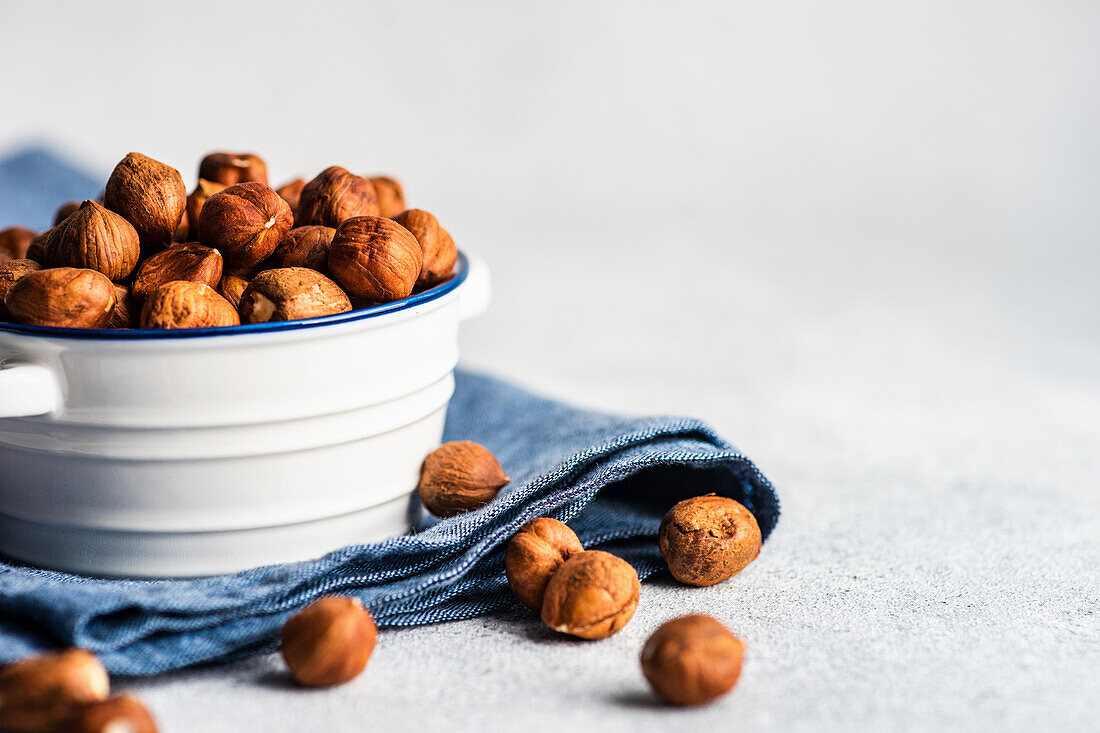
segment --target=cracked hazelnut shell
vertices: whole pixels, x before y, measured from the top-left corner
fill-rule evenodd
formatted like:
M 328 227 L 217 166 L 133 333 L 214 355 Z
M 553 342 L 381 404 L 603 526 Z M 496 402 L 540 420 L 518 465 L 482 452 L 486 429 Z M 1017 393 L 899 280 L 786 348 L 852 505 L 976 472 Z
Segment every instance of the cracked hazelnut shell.
M 74 729 L 75 733 L 157 733 L 157 726 L 148 709 L 134 698 L 123 695 L 87 705 L 81 710 L 75 722 Z
M 724 581 L 740 572 L 760 554 L 762 538 L 758 523 L 751 512 L 733 499 L 715 495 L 707 495 L 681 501 L 671 508 L 662 519 L 659 531 L 659 548 L 672 574 L 678 581 L 697 586 L 708 586 Z
M 225 187 L 248 182 L 268 183 L 266 165 L 263 159 L 252 153 L 243 153 L 215 152 L 205 156 L 200 163 L 199 170 L 199 178 L 220 184 Z
M 601 639 L 615 634 L 627 624 L 634 614 L 639 599 L 640 583 L 637 573 L 629 563 L 619 557 L 603 551 L 591 550 L 574 554 L 562 564 L 552 576 L 546 586 L 541 612 L 542 621 L 555 630 L 585 639 Z
M 369 178 L 375 189 L 379 204 L 380 215 L 389 218 L 395 217 L 406 209 L 405 197 L 402 185 L 398 180 L 387 176 L 375 176 Z
M 180 224 L 186 208 L 187 192 L 181 175 L 176 169 L 139 153 L 130 153 L 115 167 L 106 185 L 104 193 L 104 206 L 122 216 L 137 230 L 143 246 L 166 245 L 171 241 Z
M 519 600 L 529 608 L 537 612 L 541 610 L 545 589 L 551 577 L 564 562 L 573 555 L 583 551 L 583 546 L 574 531 L 558 520 L 546 517 L 541 517 L 530 521 L 510 540 L 505 553 L 506 576 L 511 588 Z
M 138 233 L 130 223 L 120 215 L 93 201 L 88 200 L 81 203 L 77 210 L 51 230 L 44 246 L 44 255 L 47 263 L 54 267 L 71 267 L 98 270 L 114 282 L 127 277 L 137 264 L 140 256 L 140 243 Z
M 510 480 L 495 457 L 487 448 L 471 441 L 456 441 L 443 444 L 428 455 L 423 464 L 417 490 L 422 503 L 433 515 L 443 518 L 449 517 L 479 508 L 489 503 Z
M 185 243 L 171 246 L 143 260 L 135 272 L 132 288 L 133 295 L 141 303 L 154 291 L 163 284 L 174 281 L 191 281 L 205 284 L 213 288 L 218 286 L 223 273 L 223 257 L 217 249 L 194 243 Z
M 309 225 L 292 228 L 267 261 L 273 267 L 305 267 L 326 273 L 329 248 L 336 231 L 334 228 L 317 225 Z
M 303 267 L 286 267 L 266 270 L 255 276 L 242 293 L 239 303 L 238 310 L 242 323 L 257 323 L 306 319 L 350 311 L 352 307 L 347 296 L 336 283 L 315 270 Z
M 457 248 L 450 234 L 440 226 L 435 216 L 423 210 L 413 209 L 402 212 L 394 217 L 395 221 L 412 233 L 422 247 L 423 262 L 415 287 L 422 289 L 431 287 L 451 277 L 457 257 Z
M 333 166 L 324 170 L 302 188 L 295 216 L 298 225 L 321 225 L 335 228 L 348 219 L 365 216 L 378 216 L 380 211 L 377 196 L 373 185 L 369 179 L 355 175 L 340 166 Z
M 109 693 L 109 675 L 95 655 L 85 650 L 73 648 L 65 651 L 44 653 L 12 663 L 0 669 L 0 729 L 20 733 L 31 733 L 62 728 L 68 729 L 81 706 L 106 699 Z
M 373 216 L 351 218 L 339 226 L 329 248 L 328 270 L 331 275 L 350 296 L 380 302 L 386 302 L 404 298 L 411 294 L 420 274 L 423 262 L 422 249 L 415 237 L 406 229 L 390 219 Z
M 15 282 L 5 297 L 5 305 L 12 320 L 19 323 L 44 326 L 79 328 L 102 328 L 107 324 L 116 305 L 116 293 L 114 285 L 106 276 L 96 270 L 63 267 L 33 271 Z
M 647 641 L 643 648 L 640 661 L 644 675 L 654 692 L 667 703 L 683 706 L 705 704 L 729 692 L 736 684 L 741 673 L 745 644 L 713 617 L 700 614 L 693 614 L 671 620 L 660 626 Z
M 191 281 L 173 281 L 159 286 L 145 301 L 141 315 L 141 328 L 152 329 L 208 328 L 240 325 L 240 321 L 236 310 L 228 301 L 207 285 Z
M 369 612 L 358 599 L 340 596 L 326 596 L 315 601 L 287 621 L 281 631 L 280 652 L 294 679 L 301 685 L 312 687 L 330 686 L 347 682 L 359 675 L 366 666 L 376 642 L 377 627 Z
M 269 256 L 280 244 L 293 225 L 293 217 L 289 206 L 274 190 L 262 183 L 248 182 L 231 186 L 211 196 L 204 203 L 199 216 L 199 237 L 202 243 L 220 249 L 229 268 L 238 269 L 253 267 Z

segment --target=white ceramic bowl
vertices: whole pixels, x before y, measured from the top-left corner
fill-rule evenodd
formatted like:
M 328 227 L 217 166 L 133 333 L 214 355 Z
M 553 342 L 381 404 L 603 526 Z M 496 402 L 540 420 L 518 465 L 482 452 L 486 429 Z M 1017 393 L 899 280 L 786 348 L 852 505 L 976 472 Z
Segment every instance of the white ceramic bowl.
M 452 393 L 459 323 L 487 307 L 490 281 L 484 263 L 461 255 L 453 280 L 407 299 L 370 309 L 309 320 L 214 329 L 159 331 L 66 330 L 0 323 L 0 553 L 34 565 L 90 574 L 153 577 L 206 575 L 313 557 L 346 545 L 374 540 L 407 531 L 409 501 L 423 457 L 440 443 L 446 406 Z

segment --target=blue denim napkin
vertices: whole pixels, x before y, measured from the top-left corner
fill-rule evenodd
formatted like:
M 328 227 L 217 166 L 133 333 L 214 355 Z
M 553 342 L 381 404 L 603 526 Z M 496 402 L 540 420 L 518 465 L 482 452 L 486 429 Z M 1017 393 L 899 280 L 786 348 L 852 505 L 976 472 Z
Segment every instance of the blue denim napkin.
M 459 371 L 446 422 L 445 440 L 469 439 L 483 444 L 496 454 L 512 481 L 491 504 L 475 512 L 442 521 L 427 520 L 409 535 L 343 549 L 315 560 L 202 579 L 149 581 L 95 579 L 0 563 L 0 663 L 43 648 L 75 644 L 96 651 L 113 674 L 148 675 L 196 664 L 225 661 L 274 649 L 281 624 L 295 611 L 322 594 L 341 593 L 360 596 L 381 626 L 407 626 L 468 618 L 515 603 L 503 573 L 503 545 L 524 523 L 538 516 L 553 516 L 572 525 L 587 548 L 604 547 L 629 560 L 644 578 L 664 568 L 655 539 L 661 517 L 672 504 L 684 498 L 712 492 L 736 498 L 754 513 L 766 539 L 776 524 L 780 508 L 773 487 L 752 463 L 700 421 L 682 418 L 628 418 L 574 408 L 490 377 Z M 40 212 L 48 212 L 72 194 L 59 193 L 93 181 L 50 155 L 36 152 L 0 163 L 0 227 L 15 223 L 7 204 L 37 191 Z M 27 225 L 41 227 L 50 222 L 30 218 Z M 64 174 L 53 184 L 48 172 Z M 19 197 L 10 193 L 12 187 L 24 187 Z

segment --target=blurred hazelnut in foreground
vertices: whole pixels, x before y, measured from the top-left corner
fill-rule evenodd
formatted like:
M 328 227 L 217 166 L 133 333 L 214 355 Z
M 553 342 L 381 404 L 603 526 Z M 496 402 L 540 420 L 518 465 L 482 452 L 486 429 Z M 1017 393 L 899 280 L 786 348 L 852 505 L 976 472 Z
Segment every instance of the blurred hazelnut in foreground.
M 0 729 L 17 733 L 47 731 L 69 727 L 80 706 L 106 699 L 109 693 L 109 675 L 95 655 L 88 651 L 73 648 L 65 651 L 39 654 L 8 665 L 0 669 Z
M 340 596 L 326 596 L 315 601 L 286 622 L 281 633 L 280 652 L 292 675 L 299 684 L 306 686 L 329 686 L 344 683 L 358 676 L 364 669 L 376 643 L 377 629 L 373 618 L 358 599 Z
M 699 705 L 710 701 L 726 693 L 734 687 L 740 675 L 745 645 L 719 622 L 710 616 L 695 614 L 671 620 L 659 627 L 644 645 L 641 655 L 641 664 L 644 675 L 655 693 L 665 701 L 675 705 Z

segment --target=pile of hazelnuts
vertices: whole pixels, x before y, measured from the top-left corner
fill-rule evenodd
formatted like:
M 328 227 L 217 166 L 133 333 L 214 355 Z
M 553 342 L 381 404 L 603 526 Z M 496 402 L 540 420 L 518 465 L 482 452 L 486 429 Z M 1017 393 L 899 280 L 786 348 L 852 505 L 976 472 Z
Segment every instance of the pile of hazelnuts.
M 639 576 L 628 562 L 606 551 L 584 549 L 577 535 L 565 523 L 545 516 L 530 521 L 509 540 L 504 559 L 508 582 L 519 601 L 540 615 L 542 622 L 559 632 L 588 640 L 602 639 L 617 633 L 631 620 L 639 602 Z M 118 730 L 153 733 L 158 729 L 149 712 L 140 702 L 126 695 L 109 696 L 109 676 L 95 655 L 80 648 L 33 656 L 0 669 L 0 729 L 30 733 L 59 730 L 102 733 Z M 694 614 L 669 620 L 656 629 L 643 646 L 640 659 L 643 674 L 657 696 L 671 705 L 689 706 L 710 702 L 732 690 L 740 676 L 745 645 L 720 622 L 707 615 Z M 761 532 L 753 514 L 735 500 L 710 494 L 681 501 L 668 510 L 659 528 L 659 548 L 673 577 L 687 585 L 708 586 L 730 579 L 756 558 L 761 548 Z M 280 652 L 293 680 L 305 687 L 328 687 L 351 681 L 365 669 L 379 636 L 373 616 L 358 598 L 330 594 L 314 601 L 286 621 L 280 633 Z M 510 480 L 491 451 L 476 443 L 461 441 L 443 444 L 425 459 L 417 489 L 424 508 L 443 520 L 487 505 Z
M 217 152 L 201 159 L 197 185 L 188 195 L 180 172 L 170 166 L 139 153 L 130 153 L 113 169 L 100 199 L 62 204 L 50 229 L 37 233 L 21 226 L 0 230 L 0 319 L 28 325 L 76 328 L 210 328 L 327 316 L 401 299 L 446 281 L 452 276 L 458 253 L 453 239 L 430 212 L 407 208 L 401 183 L 388 176 L 361 177 L 339 166 L 329 167 L 308 182 L 299 178 L 275 189 L 268 185 L 266 163 L 257 155 Z

